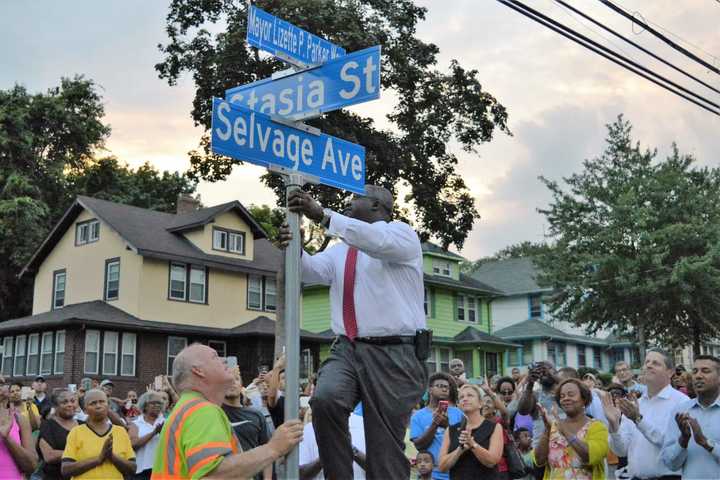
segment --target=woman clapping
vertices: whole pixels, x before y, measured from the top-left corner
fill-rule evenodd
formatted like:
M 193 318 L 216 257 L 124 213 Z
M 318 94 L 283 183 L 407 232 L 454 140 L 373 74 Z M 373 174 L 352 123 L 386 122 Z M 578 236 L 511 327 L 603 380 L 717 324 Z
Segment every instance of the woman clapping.
M 495 478 L 497 464 L 502 456 L 503 450 L 502 427 L 494 421 L 484 418 L 481 411 L 483 405 L 481 391 L 476 385 L 466 384 L 459 389 L 458 405 L 465 415 L 465 419 L 459 424 L 450 426 L 445 432 L 440 454 L 439 470 L 449 472 L 451 480 L 472 479 L 491 479 Z

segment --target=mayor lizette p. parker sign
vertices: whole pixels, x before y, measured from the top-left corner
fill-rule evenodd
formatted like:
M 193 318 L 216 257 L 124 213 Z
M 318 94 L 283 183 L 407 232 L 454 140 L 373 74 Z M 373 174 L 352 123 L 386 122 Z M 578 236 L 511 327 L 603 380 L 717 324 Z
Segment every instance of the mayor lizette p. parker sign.
M 314 134 L 273 120 L 270 116 L 230 103 L 223 99 L 213 98 L 211 137 L 213 152 L 266 167 L 275 166 L 282 167 L 316 177 L 324 184 L 361 194 L 365 194 L 365 150 L 362 146 L 325 134 Z

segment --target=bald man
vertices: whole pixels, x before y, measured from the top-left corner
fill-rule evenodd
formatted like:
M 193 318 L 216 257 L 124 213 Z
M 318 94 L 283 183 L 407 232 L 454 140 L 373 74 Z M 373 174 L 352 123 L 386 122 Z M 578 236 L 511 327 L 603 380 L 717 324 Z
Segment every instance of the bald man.
M 133 475 L 136 469 L 135 456 L 127 431 L 122 427 L 112 424 L 108 418 L 108 398 L 102 390 L 94 389 L 86 392 L 84 403 L 86 412 L 88 416 L 86 423 L 73 428 L 68 435 L 65 449 L 63 453 L 61 470 L 64 478 L 83 479 L 116 479 L 121 480 L 126 476 Z
M 277 429 L 268 443 L 247 452 L 242 452 L 228 419 L 221 407 L 227 390 L 234 383 L 234 374 L 218 356 L 214 349 L 200 344 L 192 344 L 181 351 L 173 362 L 173 382 L 181 397 L 163 425 L 152 474 L 154 480 L 165 480 L 181 478 L 206 478 L 211 479 L 250 478 L 286 454 L 302 440 L 303 424 L 297 420 L 286 422 Z

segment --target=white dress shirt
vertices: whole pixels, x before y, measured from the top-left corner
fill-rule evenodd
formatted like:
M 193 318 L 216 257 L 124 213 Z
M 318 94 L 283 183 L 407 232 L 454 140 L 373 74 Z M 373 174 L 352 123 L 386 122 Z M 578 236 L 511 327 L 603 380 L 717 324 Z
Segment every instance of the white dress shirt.
M 309 423 L 304 426 L 303 439 L 299 446 L 299 465 L 305 465 L 316 461 L 319 457 L 319 451 L 312 423 Z M 357 448 L 360 452 L 365 453 L 366 449 L 363 417 L 352 412 L 349 418 L 349 430 L 351 437 L 351 442 L 353 447 Z M 357 464 L 357 462 L 353 462 L 353 480 L 366 480 L 366 474 L 362 467 Z M 320 471 L 312 480 L 324 480 L 324 472 Z
M 354 290 L 355 310 L 359 336 L 379 336 L 414 335 L 417 329 L 425 329 L 426 321 L 423 306 L 424 297 L 422 251 L 419 239 L 415 231 L 405 223 L 379 221 L 371 224 L 332 212 L 328 235 L 338 236 L 344 241 L 314 255 L 302 254 L 302 279 L 304 283 L 330 285 L 331 327 L 335 334 L 345 334 L 343 319 L 343 291 L 346 257 L 349 245 L 358 249 Z
M 680 471 L 668 469 L 661 459 L 661 451 L 664 442 L 669 420 L 675 408 L 680 404 L 688 400 L 686 395 L 668 385 L 652 398 L 649 398 L 647 393 L 643 394 L 639 400 L 639 409 L 643 419 L 636 424 L 627 418 L 623 416 L 618 431 L 610 434 L 609 443 L 610 449 L 619 457 L 627 456 L 628 462 L 628 472 L 630 477 L 647 478 L 668 475 L 679 475 Z

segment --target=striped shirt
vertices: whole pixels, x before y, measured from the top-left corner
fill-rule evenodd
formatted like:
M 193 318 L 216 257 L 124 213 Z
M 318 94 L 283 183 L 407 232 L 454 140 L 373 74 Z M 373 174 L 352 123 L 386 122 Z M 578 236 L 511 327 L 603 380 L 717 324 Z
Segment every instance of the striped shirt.
M 225 456 L 241 450 L 226 414 L 220 407 L 208 401 L 199 392 L 185 391 L 182 395 L 166 421 L 162 430 L 153 468 L 152 480 L 200 479 L 209 474 L 221 463 Z

